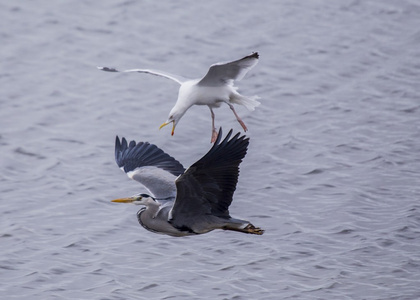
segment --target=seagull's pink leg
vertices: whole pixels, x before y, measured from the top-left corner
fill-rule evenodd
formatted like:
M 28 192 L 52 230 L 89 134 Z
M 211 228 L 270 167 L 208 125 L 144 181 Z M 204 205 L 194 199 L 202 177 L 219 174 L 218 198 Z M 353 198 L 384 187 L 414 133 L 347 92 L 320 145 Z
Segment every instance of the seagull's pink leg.
M 211 107 L 209 106 L 208 106 L 210 110 L 212 119 L 212 132 L 211 143 L 214 143 L 216 141 L 218 134 L 215 127 L 215 116 L 213 111 Z
M 230 108 L 233 112 L 237 120 L 240 124 L 246 133 L 247 129 L 248 130 L 246 126 L 239 116 L 237 114 L 235 110 L 233 105 L 229 103 L 226 104 L 228 104 Z

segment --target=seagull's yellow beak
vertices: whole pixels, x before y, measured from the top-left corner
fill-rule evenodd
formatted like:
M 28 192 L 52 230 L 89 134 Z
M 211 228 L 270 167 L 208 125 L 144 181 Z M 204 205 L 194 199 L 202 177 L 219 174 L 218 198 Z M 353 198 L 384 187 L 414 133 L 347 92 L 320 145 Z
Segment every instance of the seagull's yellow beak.
M 159 128 L 160 129 L 172 122 L 173 123 L 173 126 L 171 134 L 172 136 L 174 135 L 175 125 L 175 121 L 171 121 L 171 122 L 166 122 L 162 124 Z
M 136 200 L 132 197 L 128 197 L 126 198 L 121 198 L 112 200 L 111 202 L 124 203 L 131 203 L 135 201 Z

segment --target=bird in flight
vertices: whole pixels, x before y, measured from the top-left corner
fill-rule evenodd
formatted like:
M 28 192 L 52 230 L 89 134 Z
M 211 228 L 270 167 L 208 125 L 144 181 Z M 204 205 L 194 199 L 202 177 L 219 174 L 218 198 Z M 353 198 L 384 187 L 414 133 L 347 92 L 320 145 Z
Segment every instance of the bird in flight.
M 104 67 L 97 67 L 101 70 L 111 72 L 133 72 L 146 73 L 163 77 L 170 79 L 180 84 L 177 101 L 171 110 L 167 120 L 159 127 L 161 128 L 172 123 L 172 136 L 179 121 L 188 109 L 194 105 L 207 105 L 210 110 L 212 121 L 212 128 L 211 143 L 215 142 L 217 138 L 217 132 L 215 126 L 215 117 L 213 109 L 221 106 L 222 103 L 226 103 L 232 111 L 245 132 L 248 130 L 245 124 L 236 112 L 233 104 L 237 104 L 245 106 L 248 110 L 252 111 L 261 103 L 257 101 L 258 96 L 247 97 L 237 93 L 237 89 L 232 82 L 241 80 L 249 70 L 253 68 L 258 62 L 259 54 L 255 52 L 238 60 L 224 63 L 216 63 L 211 66 L 204 77 L 199 79 L 188 79 L 162 71 L 146 69 L 132 69 L 120 71 L 114 68 Z
M 146 230 L 172 236 L 183 236 L 207 233 L 215 229 L 221 229 L 253 234 L 262 235 L 265 231 L 255 226 L 248 221 L 230 217 L 229 209 L 238 180 L 239 170 L 239 165 L 246 154 L 249 140 L 238 133 L 231 138 L 232 129 L 221 142 L 222 129 L 220 129 L 216 141 L 207 154 L 185 170 L 182 164 L 153 144 L 132 141 L 128 143 L 124 137 L 121 142 L 117 135 L 115 147 L 115 159 L 118 166 L 131 178 L 143 184 L 148 190 L 150 194 L 138 194 L 134 196 L 112 200 L 112 202 L 139 204 L 145 206 L 137 212 L 138 221 Z

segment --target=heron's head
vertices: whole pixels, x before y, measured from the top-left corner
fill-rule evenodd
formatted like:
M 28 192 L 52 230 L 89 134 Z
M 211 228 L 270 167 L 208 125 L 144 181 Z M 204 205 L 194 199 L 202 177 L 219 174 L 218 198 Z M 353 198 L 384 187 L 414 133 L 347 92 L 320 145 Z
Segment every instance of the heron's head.
M 156 202 L 154 198 L 151 196 L 147 194 L 140 194 L 129 197 L 116 199 L 115 199 L 110 202 L 125 203 L 132 203 L 138 205 L 148 205 L 149 203 Z

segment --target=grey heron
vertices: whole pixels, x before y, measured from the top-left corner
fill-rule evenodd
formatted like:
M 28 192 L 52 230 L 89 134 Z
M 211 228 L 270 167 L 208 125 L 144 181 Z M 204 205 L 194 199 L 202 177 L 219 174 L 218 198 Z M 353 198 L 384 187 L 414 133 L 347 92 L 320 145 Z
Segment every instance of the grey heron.
M 239 171 L 239 165 L 246 154 L 249 140 L 238 133 L 231 138 L 232 129 L 221 142 L 222 130 L 220 129 L 217 139 L 211 149 L 200 159 L 185 170 L 182 164 L 156 146 L 147 142 L 129 142 L 124 138 L 120 141 L 117 135 L 115 147 L 115 158 L 118 165 L 129 177 L 141 183 L 147 188 L 151 195 L 142 193 L 134 196 L 112 200 L 112 202 L 139 204 L 145 206 L 138 211 L 137 216 L 139 223 L 147 230 L 172 236 L 183 236 L 207 233 L 215 229 L 229 230 L 260 235 L 265 231 L 255 226 L 248 221 L 230 217 L 229 209 L 238 179 Z
M 241 80 L 246 74 L 251 69 L 257 64 L 259 56 L 258 52 L 253 53 L 238 60 L 224 63 L 218 63 L 211 65 L 206 75 L 200 79 L 188 79 L 162 71 L 147 69 L 132 69 L 120 71 L 114 68 L 104 67 L 98 67 L 100 70 L 112 72 L 132 72 L 147 73 L 167 78 L 172 80 L 180 84 L 177 101 L 171 110 L 166 121 L 159 127 L 161 128 L 171 123 L 173 124 L 171 133 L 173 136 L 175 128 L 179 121 L 189 108 L 194 105 L 207 105 L 210 110 L 212 121 L 212 133 L 211 142 L 213 143 L 217 137 L 217 132 L 215 126 L 215 117 L 213 109 L 221 106 L 222 103 L 226 103 L 232 111 L 245 132 L 247 131 L 247 127 L 236 112 L 233 104 L 237 104 L 245 106 L 248 110 L 252 111 L 261 103 L 257 101 L 258 96 L 247 97 L 242 95 L 237 92 L 237 88 L 233 86 L 233 82 Z

